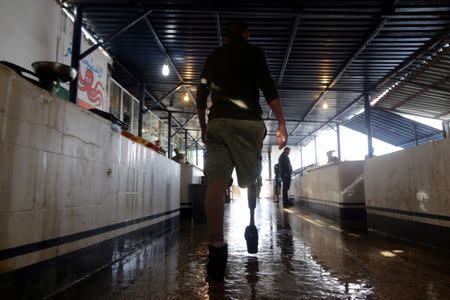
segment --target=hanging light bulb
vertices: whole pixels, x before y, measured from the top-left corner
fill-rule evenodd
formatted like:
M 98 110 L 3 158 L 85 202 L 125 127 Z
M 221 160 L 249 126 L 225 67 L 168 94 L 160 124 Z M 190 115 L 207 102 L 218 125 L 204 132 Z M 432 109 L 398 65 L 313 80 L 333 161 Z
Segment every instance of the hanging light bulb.
M 166 64 L 165 63 L 162 67 L 162 72 L 163 76 L 168 76 L 170 72 L 169 66 Z
M 328 109 L 328 105 L 326 101 L 324 101 L 322 105 L 323 110 L 324 109 Z
M 189 101 L 189 96 L 187 92 L 184 96 L 184 98 L 183 98 L 185 102 Z

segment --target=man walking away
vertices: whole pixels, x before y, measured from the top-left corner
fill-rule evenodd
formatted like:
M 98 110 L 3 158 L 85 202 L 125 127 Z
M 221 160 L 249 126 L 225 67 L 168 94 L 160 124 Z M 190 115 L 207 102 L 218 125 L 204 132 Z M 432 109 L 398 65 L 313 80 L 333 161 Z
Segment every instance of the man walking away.
M 287 147 L 283 149 L 283 153 L 279 156 L 278 162 L 280 174 L 283 184 L 282 190 L 283 202 L 283 206 L 286 207 L 292 206 L 293 204 L 290 200 L 288 194 L 289 188 L 290 188 L 292 172 L 292 168 L 289 157 L 290 152 L 291 148 Z
M 225 45 L 216 49 L 208 56 L 200 77 L 200 84 L 197 89 L 197 111 L 202 133 L 202 139 L 206 146 L 205 174 L 207 182 L 206 207 L 209 243 L 209 253 L 207 267 L 207 274 L 209 278 L 222 280 L 224 278 L 228 254 L 227 245 L 223 235 L 224 193 L 234 166 L 236 170 L 239 187 L 248 188 L 250 210 L 251 214 L 256 204 L 256 180 L 262 170 L 261 157 L 263 142 L 266 134 L 266 130 L 262 117 L 262 110 L 259 103 L 259 89 L 261 89 L 267 102 L 278 120 L 277 143 L 283 148 L 287 142 L 287 133 L 278 92 L 272 79 L 270 73 L 263 50 L 247 41 L 249 36 L 247 25 L 240 21 L 231 23 L 226 29 Z M 209 110 L 208 125 L 206 121 L 205 114 L 209 94 L 211 94 L 212 105 Z

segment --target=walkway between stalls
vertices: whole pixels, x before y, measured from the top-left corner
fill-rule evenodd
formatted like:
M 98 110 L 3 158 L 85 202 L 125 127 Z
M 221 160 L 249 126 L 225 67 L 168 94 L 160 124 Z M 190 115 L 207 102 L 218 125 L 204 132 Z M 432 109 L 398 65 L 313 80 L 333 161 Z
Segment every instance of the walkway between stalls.
M 372 233 L 366 234 L 343 231 L 335 221 L 302 211 L 297 207 L 286 209 L 268 199 L 260 200 L 255 214 L 260 235 L 259 254 L 248 255 L 243 234 L 248 221 L 247 201 L 238 199 L 226 206 L 226 235 L 229 245 L 228 274 L 224 283 L 206 282 L 204 275 L 207 253 L 206 226 L 195 224 L 186 219 L 181 222 L 180 232 L 162 237 L 150 244 L 144 245 L 126 258 L 97 273 L 55 297 L 59 299 L 201 299 L 209 297 L 213 299 L 252 299 L 256 298 L 273 299 L 277 298 L 286 299 L 446 299 L 450 293 L 450 253 L 385 238 Z

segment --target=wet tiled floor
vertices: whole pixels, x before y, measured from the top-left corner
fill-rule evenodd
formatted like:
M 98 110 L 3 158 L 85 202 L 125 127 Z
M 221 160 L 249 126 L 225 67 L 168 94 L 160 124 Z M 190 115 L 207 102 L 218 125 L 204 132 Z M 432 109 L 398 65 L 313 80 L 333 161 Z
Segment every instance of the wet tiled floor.
M 204 274 L 207 253 L 206 226 L 194 224 L 188 220 L 182 220 L 180 231 L 163 237 L 138 249 L 132 254 L 58 295 L 59 299 L 272 299 L 450 299 L 450 253 L 386 238 L 371 233 L 367 234 L 344 231 L 334 221 L 303 211 L 297 207 L 286 209 L 268 199 L 259 200 L 256 215 L 256 224 L 259 230 L 259 254 L 247 255 L 244 231 L 250 220 L 246 201 L 238 199 L 226 206 L 226 236 L 229 243 L 229 256 L 227 276 L 223 283 L 206 281 Z

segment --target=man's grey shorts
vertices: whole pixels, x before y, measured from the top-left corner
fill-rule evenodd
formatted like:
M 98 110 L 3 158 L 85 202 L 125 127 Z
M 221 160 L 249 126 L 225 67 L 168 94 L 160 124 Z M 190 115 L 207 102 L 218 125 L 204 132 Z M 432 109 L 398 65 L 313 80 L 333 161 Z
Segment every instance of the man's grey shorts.
M 261 153 L 266 132 L 266 128 L 263 121 L 218 118 L 209 121 L 207 125 L 206 144 L 205 167 L 205 174 L 207 182 L 212 182 L 217 179 L 223 179 L 228 180 L 231 176 L 235 166 L 238 179 L 238 183 L 240 187 L 248 187 L 255 183 L 258 176 L 260 175 L 262 167 L 262 157 Z

